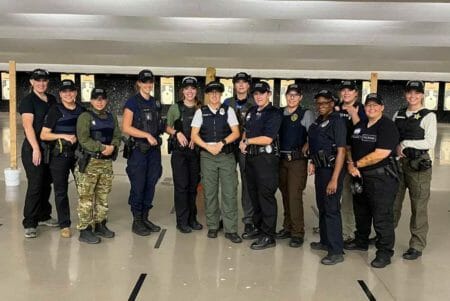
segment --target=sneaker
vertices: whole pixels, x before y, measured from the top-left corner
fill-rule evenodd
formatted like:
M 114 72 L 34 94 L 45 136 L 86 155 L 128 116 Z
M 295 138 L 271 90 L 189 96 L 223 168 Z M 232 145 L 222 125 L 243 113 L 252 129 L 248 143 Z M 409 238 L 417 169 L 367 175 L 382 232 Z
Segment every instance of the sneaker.
M 207 237 L 210 238 L 217 238 L 218 234 L 218 230 L 214 229 L 210 229 L 209 231 L 208 229 Z
M 347 250 L 353 250 L 364 251 L 368 251 L 368 246 L 363 245 L 357 240 L 355 239 L 349 242 L 345 242 L 344 245 L 344 249 Z
M 80 230 L 79 240 L 80 242 L 84 242 L 90 244 L 97 244 L 101 242 L 101 239 L 95 235 L 92 231 L 92 227 L 90 226 L 89 225 L 86 229 Z
M 39 221 L 38 224 L 40 226 L 57 227 L 59 226 L 59 224 L 57 220 L 52 218 L 50 218 L 44 221 Z
M 35 238 L 37 237 L 37 233 L 36 228 L 25 228 L 24 232 L 24 236 L 27 238 Z
M 65 227 L 67 228 L 62 228 L 60 231 L 60 233 L 61 237 L 66 238 L 70 238 L 72 235 L 71 231 L 69 227 Z

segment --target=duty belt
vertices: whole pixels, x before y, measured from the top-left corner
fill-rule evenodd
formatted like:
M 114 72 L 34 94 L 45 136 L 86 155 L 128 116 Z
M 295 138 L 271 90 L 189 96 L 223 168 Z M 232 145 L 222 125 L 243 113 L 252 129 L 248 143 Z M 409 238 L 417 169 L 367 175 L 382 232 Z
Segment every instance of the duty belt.
M 315 166 L 315 167 L 324 168 L 333 168 L 335 164 L 335 159 L 336 159 L 334 155 L 330 155 L 326 154 L 323 150 L 319 150 L 317 153 L 313 154 L 310 155 L 310 158 Z
M 299 151 L 285 151 L 281 150 L 280 153 L 280 158 L 289 161 L 299 160 L 302 159 L 306 159 L 303 154 Z
M 251 145 L 247 146 L 247 154 L 253 156 L 255 156 L 263 154 L 272 154 L 277 155 L 279 154 L 278 149 L 271 144 L 269 145 L 264 146 L 258 145 Z
M 364 171 L 361 170 L 362 177 L 363 176 L 370 176 L 383 175 L 387 175 L 391 176 L 397 180 L 399 179 L 398 174 L 388 165 L 384 165 L 386 166 L 379 167 L 377 168 Z

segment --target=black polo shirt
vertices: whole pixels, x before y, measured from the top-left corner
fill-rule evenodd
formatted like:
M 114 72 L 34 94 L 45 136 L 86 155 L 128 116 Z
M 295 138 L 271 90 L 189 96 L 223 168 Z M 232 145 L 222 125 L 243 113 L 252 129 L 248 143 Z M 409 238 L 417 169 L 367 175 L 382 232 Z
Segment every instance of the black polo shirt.
M 281 125 L 282 119 L 282 114 L 281 110 L 275 107 L 270 103 L 265 107 L 259 111 L 258 106 L 254 106 L 250 108 L 246 115 L 245 120 L 245 126 L 244 130 L 246 134 L 246 138 L 250 138 L 262 136 L 266 136 L 276 140 Z
M 47 97 L 47 102 L 42 100 L 33 92 L 32 92 L 21 100 L 19 107 L 19 114 L 29 113 L 34 115 L 33 122 L 33 128 L 35 132 L 38 141 L 40 140 L 39 136 L 44 122 L 45 117 L 50 107 L 57 102 L 55 97 L 53 95 L 46 93 Z
M 394 122 L 385 116 L 384 116 L 370 127 L 367 127 L 368 121 L 360 121 L 354 128 L 351 137 L 351 150 L 353 161 L 357 161 L 377 149 L 387 149 L 392 151 L 391 155 L 395 154 L 396 147 L 399 143 L 399 134 Z M 389 164 L 389 156 L 376 164 L 361 168 L 362 171 L 374 169 Z

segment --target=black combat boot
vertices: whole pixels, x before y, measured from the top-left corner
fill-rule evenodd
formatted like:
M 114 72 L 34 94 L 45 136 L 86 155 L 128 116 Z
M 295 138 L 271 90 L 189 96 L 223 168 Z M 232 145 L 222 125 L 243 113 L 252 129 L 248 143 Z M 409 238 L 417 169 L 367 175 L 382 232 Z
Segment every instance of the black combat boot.
M 146 227 L 152 232 L 157 232 L 161 231 L 161 227 L 152 223 L 148 218 L 149 212 L 147 211 L 143 213 L 142 219 L 145 226 Z
M 86 229 L 80 230 L 79 240 L 80 242 L 84 242 L 90 244 L 96 244 L 100 243 L 101 239 L 95 235 L 92 231 L 92 227 L 89 225 Z
M 106 238 L 113 238 L 115 235 L 115 233 L 106 227 L 106 220 L 105 220 L 100 223 L 96 223 L 95 226 L 94 233 L 99 236 Z
M 140 213 L 133 213 L 133 217 L 132 232 L 140 236 L 147 236 L 151 234 L 151 232 L 146 226 L 143 221 L 142 214 L 142 213 L 138 212 Z

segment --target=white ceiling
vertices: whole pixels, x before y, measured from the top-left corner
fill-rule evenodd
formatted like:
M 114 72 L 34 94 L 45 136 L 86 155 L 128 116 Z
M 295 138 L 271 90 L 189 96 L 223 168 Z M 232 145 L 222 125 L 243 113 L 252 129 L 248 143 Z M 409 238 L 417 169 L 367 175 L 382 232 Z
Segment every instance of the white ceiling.
M 0 0 L 0 69 L 6 69 L 8 60 L 17 60 L 19 70 L 29 70 L 37 66 L 43 66 L 52 71 L 126 73 L 132 73 L 144 66 L 153 68 L 158 74 L 204 74 L 204 68 L 210 66 L 216 67 L 219 75 L 228 76 L 239 70 L 248 70 L 257 76 L 276 77 L 337 77 L 368 78 L 371 70 L 379 72 L 380 78 L 405 79 L 420 76 L 424 79 L 450 80 L 450 3 L 446 1 L 409 2 L 359 1 L 250 1 L 228 0 L 201 1 L 139 0 L 80 0 L 76 1 L 24 0 L 8 1 Z

